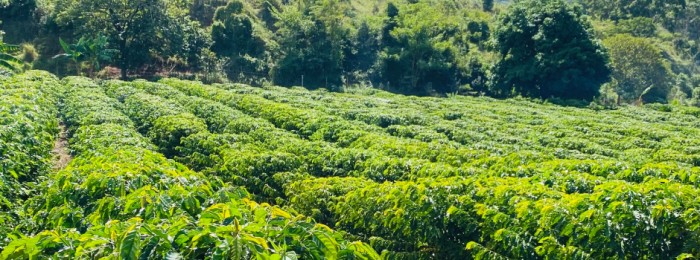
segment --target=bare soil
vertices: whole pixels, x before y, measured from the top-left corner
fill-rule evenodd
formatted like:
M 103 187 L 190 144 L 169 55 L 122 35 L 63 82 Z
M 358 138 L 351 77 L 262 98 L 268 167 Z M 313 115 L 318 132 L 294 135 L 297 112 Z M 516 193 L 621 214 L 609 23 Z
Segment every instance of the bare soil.
M 62 123 L 59 125 L 60 131 L 59 137 L 55 143 L 52 152 L 54 155 L 53 170 L 60 170 L 64 168 L 69 164 L 72 159 L 72 157 L 68 148 L 68 143 L 66 127 Z

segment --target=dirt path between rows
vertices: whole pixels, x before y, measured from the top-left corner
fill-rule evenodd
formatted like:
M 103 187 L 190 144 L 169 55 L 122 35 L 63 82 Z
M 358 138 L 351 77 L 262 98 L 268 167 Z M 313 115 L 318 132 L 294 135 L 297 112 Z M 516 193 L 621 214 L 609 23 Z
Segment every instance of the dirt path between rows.
M 65 125 L 62 122 L 59 126 L 60 132 L 59 137 L 56 141 L 53 148 L 52 152 L 54 155 L 53 169 L 57 171 L 62 169 L 66 167 L 72 159 L 72 157 L 68 148 L 68 144 L 67 133 Z

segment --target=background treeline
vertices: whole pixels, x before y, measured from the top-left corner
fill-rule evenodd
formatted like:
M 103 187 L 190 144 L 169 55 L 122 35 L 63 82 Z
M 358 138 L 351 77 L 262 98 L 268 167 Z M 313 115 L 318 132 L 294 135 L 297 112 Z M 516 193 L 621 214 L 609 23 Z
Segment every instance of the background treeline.
M 6 41 L 20 47 L 12 53 L 20 67 L 48 70 L 59 75 L 81 74 L 96 77 L 146 78 L 177 77 L 213 82 L 231 81 L 258 85 L 269 84 L 338 90 L 350 86 L 373 87 L 401 93 L 422 95 L 461 94 L 484 94 L 499 97 L 522 95 L 527 97 L 592 100 L 607 104 L 654 102 L 675 102 L 700 105 L 700 0 L 591 0 L 563 1 L 525 0 L 521 1 L 461 0 L 104 0 L 0 0 L 0 18 Z

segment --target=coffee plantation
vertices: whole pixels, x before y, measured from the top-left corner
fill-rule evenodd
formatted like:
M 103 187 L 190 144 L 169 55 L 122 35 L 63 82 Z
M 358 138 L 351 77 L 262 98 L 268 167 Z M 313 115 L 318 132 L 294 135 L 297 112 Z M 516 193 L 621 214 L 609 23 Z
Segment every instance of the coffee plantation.
M 174 79 L 124 81 L 111 80 L 97 81 L 81 77 L 58 78 L 46 72 L 30 71 L 1 80 L 0 120 L 0 259 L 538 259 L 692 259 L 700 256 L 700 142 L 700 109 L 673 105 L 624 106 L 614 110 L 568 107 L 518 98 L 501 100 L 483 97 L 450 96 L 445 98 L 404 96 L 373 89 L 359 89 L 336 92 L 270 86 L 261 88 L 240 84 L 212 84 Z M 64 169 L 52 167 L 53 145 L 59 137 L 60 125 L 65 125 L 72 160 Z

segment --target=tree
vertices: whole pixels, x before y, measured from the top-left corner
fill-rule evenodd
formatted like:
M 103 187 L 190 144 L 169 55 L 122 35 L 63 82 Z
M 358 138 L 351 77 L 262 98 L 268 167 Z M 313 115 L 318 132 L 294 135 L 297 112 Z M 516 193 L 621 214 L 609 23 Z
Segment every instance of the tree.
M 619 33 L 627 33 L 637 37 L 652 37 L 656 35 L 657 31 L 656 25 L 653 20 L 654 19 L 643 17 L 634 17 L 636 18 L 622 20 L 618 21 L 616 32 Z
M 679 14 L 686 7 L 688 0 L 666 0 L 662 1 L 650 0 L 582 0 L 580 1 L 586 8 L 587 12 L 596 16 L 606 19 L 618 20 L 621 19 L 628 19 L 634 17 L 641 17 L 658 18 L 661 20 L 673 20 L 675 15 Z
M 420 2 L 419 3 L 403 5 L 400 12 L 388 8 L 388 18 L 384 26 L 384 48 L 380 55 L 383 79 L 389 86 L 391 90 L 413 94 L 431 94 L 432 92 L 443 93 L 453 92 L 463 83 L 462 72 L 459 66 L 458 57 L 465 56 L 468 51 L 469 36 L 468 27 L 458 16 L 446 16 L 442 6 L 434 6 L 428 3 Z M 385 31 L 391 27 L 389 33 Z
M 675 23 L 670 27 L 674 27 L 674 31 L 679 32 L 691 39 L 700 40 L 700 1 L 695 0 L 693 1 L 687 1 L 685 6 L 677 15 L 671 16 L 676 19 L 669 19 L 669 21 Z
M 276 12 L 281 9 L 282 3 L 278 0 L 265 0 L 261 5 L 258 15 L 260 19 L 265 25 L 265 27 L 271 30 L 275 30 L 275 24 L 277 20 L 275 13 Z
M 399 10 L 397 6 L 392 2 L 388 2 L 386 12 L 387 17 L 384 23 L 382 30 L 382 46 L 390 46 L 395 44 L 391 35 L 391 31 L 398 26 L 398 22 Z
M 356 33 L 352 38 L 351 47 L 346 49 L 344 66 L 348 83 L 371 82 L 377 75 L 375 68 L 380 48 L 379 33 L 373 31 L 366 22 L 363 22 L 358 29 Z
M 83 35 L 94 35 L 103 34 L 107 36 L 111 45 L 118 50 L 118 64 L 121 69 L 121 77 L 126 80 L 129 70 L 140 68 L 152 60 L 154 55 L 163 56 L 172 55 L 181 51 L 184 44 L 181 25 L 187 25 L 186 11 L 181 13 L 179 2 L 160 0 L 60 0 L 61 3 L 56 5 L 60 10 L 55 11 L 58 15 L 56 22 L 61 26 L 81 28 L 76 32 Z
M 300 85 L 306 87 L 313 88 L 338 86 L 342 84 L 342 66 L 344 58 L 343 53 L 344 45 L 343 34 L 333 31 L 336 27 L 324 21 L 317 16 L 308 15 L 308 10 L 287 7 L 284 11 L 280 13 L 276 24 L 279 48 L 275 59 L 275 63 L 270 73 L 274 83 L 284 86 Z
M 225 7 L 218 8 L 214 16 L 214 23 L 212 27 L 212 36 L 213 44 L 211 48 L 218 56 L 230 59 L 228 66 L 228 75 L 230 79 L 240 82 L 254 82 L 256 78 L 263 77 L 267 69 L 264 63 L 265 42 L 255 33 L 253 22 L 250 17 L 244 13 L 244 4 L 238 0 L 229 2 Z
M 604 43 L 610 53 L 612 69 L 612 80 L 613 86 L 617 94 L 625 101 L 642 101 L 646 102 L 657 101 L 665 101 L 668 92 L 673 81 L 671 72 L 669 66 L 663 57 L 660 49 L 650 40 L 629 35 L 622 34 L 611 37 L 605 40 Z
M 7 34 L 7 38 L 11 39 L 14 43 L 26 42 L 30 42 L 39 37 L 41 37 L 44 32 L 41 27 L 40 14 L 44 11 L 42 7 L 48 5 L 48 1 L 38 0 L 0 0 L 0 20 L 4 21 L 3 25 Z
M 192 0 L 192 3 L 189 9 L 189 13 L 192 18 L 197 21 L 204 26 L 209 26 L 213 24 L 213 17 L 216 10 L 221 6 L 225 6 L 228 2 L 225 0 Z
M 215 53 L 224 56 L 231 56 L 249 52 L 254 47 L 253 36 L 253 25 L 251 19 L 243 13 L 243 3 L 237 0 L 229 2 L 225 7 L 220 7 L 216 10 L 212 27 L 212 36 L 213 44 L 211 48 Z
M 494 0 L 482 0 L 482 10 L 487 12 L 491 12 L 493 9 L 494 4 Z
M 584 99 L 589 100 L 598 95 L 600 86 L 609 79 L 608 57 L 600 43 L 594 38 L 592 28 L 579 6 L 568 4 L 560 0 L 547 1 L 527 0 L 515 4 L 504 14 L 499 17 L 498 26 L 494 33 L 496 51 L 500 54 L 500 59 L 495 66 L 490 91 L 497 96 L 507 96 L 518 94 L 531 97 L 544 98 L 556 97 L 570 99 Z

